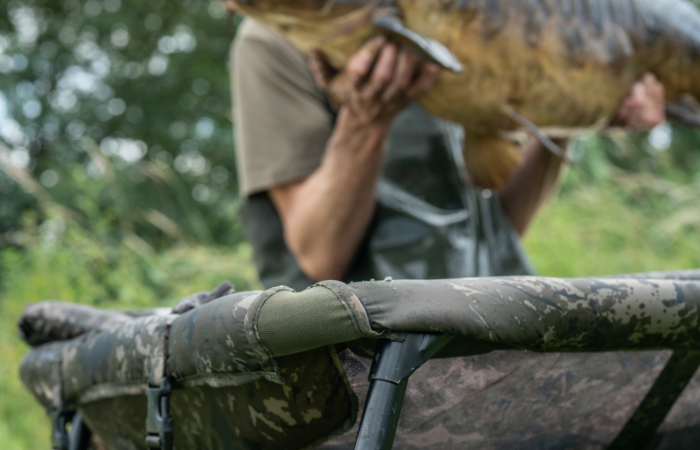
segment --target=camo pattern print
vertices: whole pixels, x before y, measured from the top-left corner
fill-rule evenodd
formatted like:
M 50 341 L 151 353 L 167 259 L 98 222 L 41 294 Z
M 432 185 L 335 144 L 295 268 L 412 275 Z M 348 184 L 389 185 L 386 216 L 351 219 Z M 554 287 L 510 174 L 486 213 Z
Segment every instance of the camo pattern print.
M 542 354 L 525 351 L 496 351 L 489 354 L 468 357 L 430 360 L 410 378 L 394 445 L 394 449 L 409 450 L 434 449 L 438 450 L 558 449 L 604 449 L 611 443 L 633 413 L 669 358 L 670 351 L 643 351 L 639 352 Z M 700 442 L 700 373 L 696 373 L 655 436 L 653 448 L 692 449 Z M 360 412 L 369 387 L 368 378 L 371 360 L 359 357 L 346 350 L 341 356 L 353 389 L 360 400 Z M 319 450 L 352 450 L 358 429 L 359 418 L 353 429 L 321 446 Z
M 426 281 L 387 281 L 356 283 L 350 286 L 366 306 L 375 326 L 396 331 L 435 332 L 451 333 L 478 340 L 506 345 L 515 348 L 550 351 L 613 350 L 663 348 L 694 348 L 700 341 L 699 307 L 700 303 L 700 281 L 626 278 L 590 279 L 560 279 L 537 277 L 505 277 Z

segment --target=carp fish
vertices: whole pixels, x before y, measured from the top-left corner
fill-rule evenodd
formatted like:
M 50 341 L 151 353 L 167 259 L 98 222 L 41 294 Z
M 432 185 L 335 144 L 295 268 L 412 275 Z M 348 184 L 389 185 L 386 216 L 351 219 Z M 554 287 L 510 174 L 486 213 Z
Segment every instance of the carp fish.
M 664 86 L 668 102 L 684 96 L 700 101 L 700 11 L 688 0 L 223 0 L 228 9 L 259 21 L 277 30 L 303 52 L 319 49 L 336 69 L 341 69 L 358 49 L 374 35 L 383 34 L 443 68 L 433 88 L 418 99 L 426 110 L 442 118 L 462 125 L 465 131 L 464 156 L 470 181 L 486 189 L 502 186 L 522 162 L 522 155 L 517 144 L 508 136 L 514 131 L 525 129 L 533 133 L 547 148 L 564 157 L 563 152 L 542 129 L 551 128 L 586 128 L 607 123 L 635 82 L 647 72 L 653 73 Z

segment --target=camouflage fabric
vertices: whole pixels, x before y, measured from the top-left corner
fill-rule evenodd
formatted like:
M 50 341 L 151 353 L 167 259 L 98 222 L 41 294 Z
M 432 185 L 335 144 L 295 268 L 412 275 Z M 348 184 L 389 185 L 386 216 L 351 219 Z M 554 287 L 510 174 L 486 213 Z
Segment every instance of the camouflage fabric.
M 151 316 L 134 319 L 116 326 L 94 331 L 66 343 L 61 350 L 62 386 L 64 398 L 80 404 L 89 402 L 94 399 L 145 392 L 146 382 L 159 383 L 163 372 L 167 327 L 177 316 Z
M 608 450 L 622 450 L 630 448 L 643 448 L 653 437 L 655 432 L 667 416 L 679 397 L 686 388 L 700 365 L 700 351 L 674 351 L 671 357 L 668 361 L 632 417 L 628 421 Z
M 38 347 L 26 355 L 21 365 L 21 377 L 38 401 L 48 408 L 55 408 L 60 400 L 67 400 L 83 413 L 86 422 L 109 449 L 145 448 L 146 385 L 158 385 L 164 373 L 175 379 L 175 390 L 172 396 L 172 414 L 178 424 L 175 442 L 184 448 L 289 449 L 306 448 L 348 429 L 354 422 L 357 411 L 357 401 L 345 379 L 334 349 L 323 346 L 304 353 L 274 359 L 258 342 L 254 328 L 255 314 L 267 299 L 288 289 L 281 288 L 267 291 L 232 294 L 210 302 L 181 315 L 139 317 L 118 325 L 95 330 L 66 342 L 55 342 Z M 327 288 L 320 288 L 335 297 Z
M 464 358 L 436 359 L 429 361 L 411 377 L 394 447 L 407 450 L 430 449 L 500 449 L 521 448 L 574 449 L 605 449 L 614 441 L 629 420 L 635 418 L 629 425 L 650 428 L 645 449 L 696 449 L 700 443 L 700 373 L 695 374 L 667 415 L 658 429 L 646 421 L 655 411 L 635 411 L 647 392 L 651 395 L 652 405 L 658 405 L 663 396 L 677 393 L 674 376 L 667 377 L 668 387 L 655 382 L 669 360 L 670 351 L 621 353 L 564 353 L 540 354 L 523 351 L 495 351 L 487 354 Z M 411 328 L 430 329 L 432 319 L 441 323 L 451 322 L 453 310 L 446 309 L 447 297 L 434 288 L 441 282 L 395 282 L 404 307 L 407 297 L 424 305 L 419 316 L 415 308 L 405 315 L 384 289 L 387 282 L 363 283 L 373 295 L 371 299 L 355 285 L 351 286 L 365 303 L 375 322 L 384 321 L 384 315 L 402 324 L 409 320 L 415 321 Z M 362 404 L 367 392 L 370 361 L 345 352 L 342 357 L 352 385 Z M 555 281 L 561 285 L 565 280 L 539 280 L 547 289 L 539 289 L 532 306 L 558 297 L 570 295 L 571 289 L 594 285 L 593 280 L 566 280 L 574 285 L 564 289 L 551 289 Z M 478 280 L 481 287 L 469 297 L 486 302 L 483 293 L 501 291 L 491 299 L 508 298 L 509 291 L 488 281 L 524 288 L 525 283 L 514 283 L 512 279 Z M 353 449 L 359 420 L 351 431 L 319 447 L 325 450 Z M 630 275 L 625 277 L 638 279 L 651 275 L 659 279 L 700 280 L 700 271 Z M 670 301 L 684 292 L 679 289 L 666 298 L 656 296 L 654 291 L 637 291 L 626 300 Z M 461 287 L 477 289 L 474 280 L 452 280 Z M 464 353 L 469 342 L 464 340 L 447 353 Z M 473 354 L 486 352 L 489 347 L 475 347 L 470 345 Z M 496 313 L 484 316 L 488 322 L 500 320 Z M 583 298 L 595 301 L 595 297 L 590 289 Z M 622 289 L 618 284 L 616 297 L 635 286 Z M 630 445 L 617 448 L 642 448 L 644 445 Z M 690 284 L 685 288 L 696 289 Z
M 355 422 L 356 400 L 335 362 L 334 352 L 322 348 L 299 355 L 283 357 L 278 360 L 280 371 L 287 381 L 283 386 L 263 379 L 245 385 L 216 388 L 204 385 L 175 390 L 171 397 L 171 411 L 175 424 L 175 445 L 177 449 L 285 450 L 315 447 L 316 443 L 346 430 Z M 86 404 L 79 408 L 92 431 L 97 434 L 110 450 L 129 449 L 146 449 L 145 442 L 146 397 L 142 395 L 112 397 Z
M 509 350 L 468 357 L 430 360 L 410 378 L 394 446 L 398 450 L 510 450 L 514 449 L 579 450 L 604 450 L 613 441 L 649 390 L 669 359 L 670 351 L 651 351 L 600 353 L 539 353 Z M 700 445 L 700 373 L 696 373 L 647 447 L 633 446 L 626 449 L 654 449 L 695 450 Z M 341 356 L 351 384 L 359 399 L 361 412 L 369 388 L 368 377 L 371 360 L 358 357 L 346 350 Z M 358 429 L 359 419 L 350 431 L 320 446 L 319 450 L 352 450 Z
M 458 335 L 438 356 L 463 357 L 432 360 L 412 376 L 395 448 L 505 448 L 521 442 L 539 448 L 600 448 L 614 439 L 668 361 L 669 352 L 540 354 L 500 349 L 530 349 L 542 352 L 624 349 L 697 348 L 699 337 L 700 272 L 683 274 L 684 280 L 635 278 L 583 279 L 568 280 L 532 277 L 513 277 L 428 281 L 386 281 L 350 284 L 326 281 L 299 293 L 285 287 L 226 295 L 179 315 L 137 317 L 125 322 L 97 328 L 71 340 L 41 345 L 24 356 L 21 378 L 39 402 L 50 408 L 65 399 L 84 413 L 85 420 L 110 449 L 143 448 L 147 384 L 157 386 L 164 374 L 175 380 L 172 407 L 177 426 L 176 443 L 182 448 L 307 448 L 354 425 L 357 406 L 353 389 L 363 398 L 365 391 L 352 365 L 341 365 L 333 345 L 342 343 L 360 354 L 370 355 L 376 338 L 396 338 L 394 331 L 441 332 Z M 696 375 L 662 426 L 673 436 L 686 423 L 690 429 L 700 427 L 700 388 Z M 350 445 L 350 433 L 325 444 L 329 449 Z
M 262 367 L 261 360 L 264 356 L 258 355 L 246 336 L 245 322 L 250 304 L 260 296 L 260 292 L 244 292 L 227 296 L 183 314 L 171 326 L 168 347 L 169 358 L 167 364 L 167 372 L 181 382 L 190 385 L 207 384 L 212 386 L 239 385 L 267 377 L 277 382 L 282 382 L 274 367 Z
M 696 269 L 692 269 L 690 270 L 659 272 L 651 272 L 632 274 L 619 275 L 604 277 L 602 278 L 627 278 L 650 279 L 682 280 L 688 281 L 693 280 L 700 281 L 700 270 Z
M 114 311 L 106 311 L 84 305 L 48 301 L 35 304 L 30 304 L 25 307 L 18 323 L 18 332 L 21 338 L 31 346 L 35 346 L 54 341 L 68 340 L 86 333 L 92 330 L 103 328 L 110 325 L 128 321 L 132 318 L 126 313 Z
M 629 278 L 589 279 L 559 279 L 536 277 L 505 277 L 426 281 L 388 281 L 357 283 L 349 285 L 366 307 L 375 326 L 398 331 L 414 331 L 451 333 L 478 340 L 503 344 L 516 348 L 539 350 L 584 350 L 674 348 L 694 348 L 700 343 L 699 309 L 700 303 L 700 281 Z
M 48 408 L 57 408 L 63 398 L 62 394 L 61 357 L 64 344 L 58 343 L 49 343 L 34 349 L 23 358 L 20 368 L 20 376 L 23 382 L 40 404 Z

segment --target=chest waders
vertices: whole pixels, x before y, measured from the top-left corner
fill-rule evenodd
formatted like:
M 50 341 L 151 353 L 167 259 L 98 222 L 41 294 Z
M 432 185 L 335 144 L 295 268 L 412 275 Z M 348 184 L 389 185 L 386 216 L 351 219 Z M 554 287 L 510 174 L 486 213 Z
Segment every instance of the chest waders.
M 463 141 L 461 127 L 443 121 L 427 113 L 418 104 L 413 104 L 397 117 L 391 131 L 382 176 L 377 187 L 377 208 L 373 221 L 348 273 L 345 281 L 363 281 L 388 277 L 396 279 L 432 279 L 533 274 L 533 270 L 522 249 L 508 218 L 502 212 L 497 194 L 472 187 L 466 180 L 461 145 Z M 285 285 L 301 291 L 314 282 L 306 277 L 285 244 L 281 221 L 267 194 L 258 194 L 246 200 L 240 211 L 241 223 L 253 247 L 255 262 L 261 281 L 265 287 Z

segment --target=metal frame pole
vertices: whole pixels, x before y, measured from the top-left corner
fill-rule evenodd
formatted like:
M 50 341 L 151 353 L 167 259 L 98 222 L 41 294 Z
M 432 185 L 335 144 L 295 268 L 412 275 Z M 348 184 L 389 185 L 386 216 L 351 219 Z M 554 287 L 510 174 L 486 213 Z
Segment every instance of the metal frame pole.
M 70 443 L 69 450 L 88 450 L 90 447 L 90 442 L 92 435 L 91 431 L 84 422 L 80 413 L 76 413 L 73 419 L 70 432 Z
M 370 385 L 354 450 L 390 450 L 393 445 L 405 393 L 410 375 L 446 345 L 455 336 L 451 335 L 412 333 L 398 333 L 398 340 L 382 340 L 378 342 L 370 374 Z

